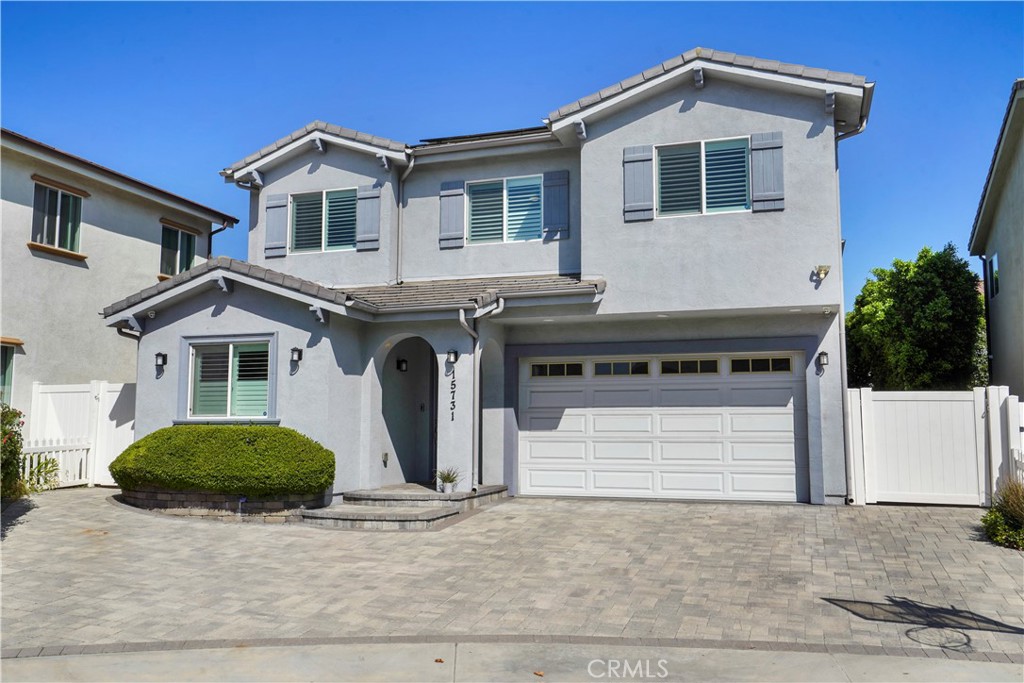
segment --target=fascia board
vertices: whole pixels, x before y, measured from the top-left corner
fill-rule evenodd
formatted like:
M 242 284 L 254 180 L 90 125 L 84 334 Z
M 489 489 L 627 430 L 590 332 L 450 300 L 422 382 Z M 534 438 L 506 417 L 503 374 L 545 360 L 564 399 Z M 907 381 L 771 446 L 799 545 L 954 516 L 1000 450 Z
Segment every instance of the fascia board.
M 993 188 L 993 181 L 1007 163 L 1006 156 L 1009 152 L 1008 148 L 1020 143 L 1010 138 L 1019 138 L 1023 133 L 1024 123 L 1020 120 L 1024 115 L 1021 102 L 1024 97 L 1024 91 L 1017 89 L 1006 117 L 1005 130 L 1000 130 L 1000 138 L 991 163 L 991 170 L 987 178 L 980 204 L 968 243 L 968 250 L 971 255 L 979 256 L 984 254 L 990 227 L 993 195 L 999 194 L 999 188 Z
M 404 165 L 407 161 L 407 156 L 403 153 L 332 135 L 319 131 L 313 131 L 264 157 L 236 170 L 226 170 L 227 176 L 232 179 L 241 178 L 254 171 L 260 170 L 302 149 L 314 140 L 318 139 L 325 143 L 341 147 L 373 156 L 382 155 L 389 159 Z
M 702 68 L 706 74 L 715 74 L 726 76 L 729 80 L 767 83 L 794 92 L 804 92 L 808 94 L 823 94 L 829 92 L 858 99 L 863 97 L 862 87 L 819 81 L 814 81 L 792 76 L 755 71 L 746 68 L 701 61 L 695 61 L 623 92 L 613 97 L 595 104 L 563 118 L 552 124 L 551 129 L 556 134 L 561 131 L 598 114 L 615 110 L 622 106 L 635 97 L 691 74 L 694 68 Z M 704 87 L 713 87 L 712 83 Z
M 507 140 L 503 141 L 487 141 L 446 146 L 414 148 L 411 153 L 416 159 L 418 164 L 425 164 L 441 162 L 451 162 L 489 157 L 493 158 L 495 150 L 502 150 L 504 155 L 537 153 L 564 149 L 564 145 L 556 137 L 549 134 L 545 134 L 526 140 L 512 142 Z

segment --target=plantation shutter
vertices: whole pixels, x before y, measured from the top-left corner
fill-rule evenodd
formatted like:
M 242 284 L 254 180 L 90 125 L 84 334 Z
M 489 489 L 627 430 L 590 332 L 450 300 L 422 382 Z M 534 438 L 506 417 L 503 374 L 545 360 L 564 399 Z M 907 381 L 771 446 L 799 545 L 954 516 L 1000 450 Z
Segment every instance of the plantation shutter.
M 521 240 L 538 239 L 542 236 L 543 214 L 543 207 L 541 201 L 543 180 L 541 176 L 529 178 L 508 179 L 505 183 L 505 189 L 507 193 L 507 240 Z M 500 229 L 500 214 L 498 240 L 502 237 Z
M 504 190 L 502 181 L 471 184 L 467 187 L 469 211 L 468 222 L 468 237 L 470 242 L 487 242 L 502 241 L 503 237 L 504 205 Z
M 748 188 L 748 158 L 747 139 L 705 143 L 705 179 L 706 194 L 705 205 L 708 212 L 746 209 L 750 208 Z
M 465 243 L 465 181 L 447 181 L 442 183 L 440 194 L 440 220 L 439 243 L 440 248 L 462 248 Z
M 269 353 L 267 344 L 233 344 L 232 365 L 231 416 L 247 417 L 251 416 L 264 417 L 268 415 L 268 385 Z
M 555 240 L 569 238 L 569 171 L 546 172 L 543 177 L 544 190 L 543 225 L 544 240 Z
M 623 148 L 623 202 L 624 221 L 629 222 L 654 220 L 653 203 L 653 146 L 648 145 Z
M 288 217 L 287 211 L 288 199 L 287 195 L 269 195 L 266 202 L 265 219 L 265 241 L 264 252 L 265 258 L 286 257 L 287 249 L 287 233 L 288 227 L 287 223 Z
M 751 136 L 751 208 L 754 212 L 778 210 L 784 210 L 783 155 L 783 143 L 782 132 L 756 133 Z
M 358 189 L 357 228 L 356 245 L 358 250 L 379 250 L 380 234 L 380 197 L 381 191 L 379 187 L 369 186 L 363 186 Z
M 227 416 L 229 349 L 229 345 L 194 347 L 192 416 Z
M 658 155 L 658 214 L 686 214 L 699 213 L 701 209 L 701 175 L 700 144 L 693 144 L 660 149 Z
M 326 239 L 326 248 L 352 247 L 356 246 L 357 228 L 357 199 L 355 190 L 326 192 L 326 212 L 327 216 Z
M 292 251 L 318 251 L 322 248 L 323 232 L 323 196 L 321 192 L 316 194 L 296 195 L 292 197 L 292 224 L 291 247 Z

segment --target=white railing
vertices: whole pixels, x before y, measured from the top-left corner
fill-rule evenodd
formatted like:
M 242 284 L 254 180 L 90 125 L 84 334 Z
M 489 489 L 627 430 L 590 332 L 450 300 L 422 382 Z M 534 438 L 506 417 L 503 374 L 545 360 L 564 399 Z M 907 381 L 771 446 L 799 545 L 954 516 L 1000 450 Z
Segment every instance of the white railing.
M 23 453 L 23 479 L 31 484 L 38 483 L 39 471 L 35 468 L 48 459 L 56 461 L 58 468 L 58 487 L 78 486 L 90 483 L 90 464 L 91 444 L 85 439 L 41 439 L 24 442 Z

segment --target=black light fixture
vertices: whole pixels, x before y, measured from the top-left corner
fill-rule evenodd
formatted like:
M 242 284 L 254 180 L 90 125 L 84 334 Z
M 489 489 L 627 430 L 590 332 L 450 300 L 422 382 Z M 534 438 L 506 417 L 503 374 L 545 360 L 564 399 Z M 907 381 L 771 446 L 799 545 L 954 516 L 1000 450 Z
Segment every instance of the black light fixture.
M 407 372 L 408 368 L 408 360 L 400 357 L 397 361 L 397 370 L 400 372 Z
M 447 363 L 452 364 L 456 363 L 458 359 L 459 355 L 456 350 L 449 350 L 447 353 L 447 357 L 446 359 Z
M 168 357 L 166 353 L 159 353 L 159 352 L 155 354 L 155 365 L 158 369 L 166 366 Z
M 303 356 L 303 350 L 298 347 L 292 347 L 291 352 L 290 360 L 294 363 L 298 363 L 302 360 Z
M 827 351 L 822 351 L 818 353 L 817 359 L 819 366 L 823 367 L 829 365 L 829 357 Z

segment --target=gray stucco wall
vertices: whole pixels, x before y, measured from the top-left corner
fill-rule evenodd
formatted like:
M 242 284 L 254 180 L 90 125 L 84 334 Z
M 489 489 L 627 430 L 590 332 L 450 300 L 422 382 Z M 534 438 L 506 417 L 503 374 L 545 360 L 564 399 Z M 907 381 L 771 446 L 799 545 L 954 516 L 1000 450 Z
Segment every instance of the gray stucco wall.
M 841 301 L 841 273 L 838 195 L 833 125 L 820 97 L 803 97 L 734 84 L 711 78 L 701 91 L 690 85 L 677 85 L 622 112 L 588 124 L 588 138 L 581 150 L 582 180 L 583 274 L 605 277 L 610 284 L 601 307 L 601 314 L 638 311 L 704 310 L 835 304 Z M 728 138 L 781 130 L 784 140 L 785 211 L 758 213 L 745 212 L 659 218 L 652 221 L 628 223 L 623 222 L 622 160 L 624 147 Z M 832 272 L 817 289 L 809 276 L 817 264 L 832 265 Z
M 328 145 L 324 153 L 320 153 L 311 147 L 308 152 L 287 158 L 265 170 L 264 187 L 259 193 L 255 206 L 250 205 L 250 218 L 256 218 L 250 224 L 248 249 L 250 262 L 306 279 L 332 285 L 383 284 L 392 278 L 397 220 L 397 201 L 394 167 L 386 171 L 372 155 Z M 266 259 L 264 255 L 265 233 L 265 209 L 268 196 L 353 188 L 376 184 L 381 187 L 380 245 L 378 250 L 358 251 L 351 249 L 312 253 L 289 253 L 285 257 Z
M 196 263 L 206 260 L 210 224 L 37 159 L 5 148 L 2 163 L 2 244 L 0 327 L 3 335 L 25 341 L 14 356 L 12 404 L 27 413 L 30 409 L 32 383 L 75 384 L 98 380 L 121 383 L 135 381 L 136 343 L 109 331 L 99 313 L 105 305 L 158 282 L 162 216 L 201 229 L 204 235 L 196 239 Z M 33 173 L 88 191 L 91 196 L 83 199 L 79 252 L 89 257 L 83 262 L 30 250 L 34 193 Z M 27 433 L 31 433 L 31 415 Z

